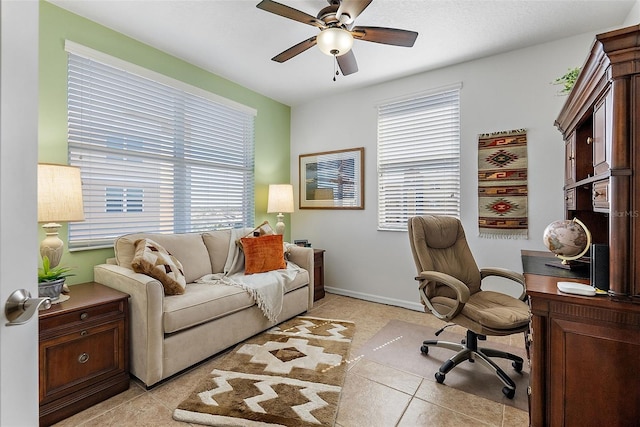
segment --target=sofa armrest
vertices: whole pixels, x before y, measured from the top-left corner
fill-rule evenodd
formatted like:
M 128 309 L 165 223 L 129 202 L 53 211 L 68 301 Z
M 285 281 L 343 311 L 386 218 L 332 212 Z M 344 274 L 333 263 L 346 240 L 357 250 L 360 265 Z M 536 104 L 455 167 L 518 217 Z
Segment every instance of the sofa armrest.
M 314 252 L 312 248 L 290 245 L 289 248 L 289 260 L 300 267 L 308 271 L 309 277 L 309 303 L 308 307 L 309 311 L 313 307 L 314 299 Z
M 162 378 L 163 342 L 164 337 L 162 320 L 163 314 L 164 288 L 160 282 L 146 275 L 137 273 L 130 269 L 116 265 L 106 264 L 94 266 L 94 281 L 126 293 L 130 295 L 130 343 L 131 355 L 130 359 L 131 373 L 148 385 L 152 385 Z

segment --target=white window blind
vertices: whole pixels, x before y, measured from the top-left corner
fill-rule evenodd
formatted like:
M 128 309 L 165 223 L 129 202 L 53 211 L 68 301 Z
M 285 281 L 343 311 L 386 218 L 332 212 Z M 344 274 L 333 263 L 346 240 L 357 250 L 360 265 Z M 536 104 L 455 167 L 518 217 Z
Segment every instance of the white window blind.
M 81 167 L 86 221 L 69 224 L 69 249 L 76 249 L 112 246 L 115 237 L 132 232 L 178 233 L 254 225 L 254 114 L 246 110 L 234 108 L 173 86 L 70 52 L 68 59 L 68 136 L 69 164 Z
M 378 106 L 378 230 L 407 230 L 407 220 L 412 216 L 428 214 L 443 214 L 459 217 L 460 211 L 460 124 L 459 99 L 460 85 L 453 88 L 444 89 L 437 92 L 388 103 Z

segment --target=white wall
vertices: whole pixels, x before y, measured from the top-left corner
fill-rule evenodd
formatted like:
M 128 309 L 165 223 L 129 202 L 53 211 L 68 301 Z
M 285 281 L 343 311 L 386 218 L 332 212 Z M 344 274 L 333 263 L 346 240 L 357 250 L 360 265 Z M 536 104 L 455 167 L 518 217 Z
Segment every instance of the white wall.
M 623 27 L 627 26 L 636 25 L 640 24 L 640 0 L 638 0 L 632 9 L 624 22 Z
M 541 238 L 544 228 L 552 221 L 563 218 L 563 140 L 553 123 L 566 98 L 557 94 L 559 87 L 549 83 L 571 68 L 582 65 L 594 39 L 595 32 L 433 71 L 297 106 L 292 109 L 291 153 L 292 157 L 291 177 L 298 177 L 298 154 L 365 146 L 365 210 L 353 211 L 327 210 L 297 210 L 291 217 L 293 239 L 308 239 L 315 247 L 325 249 L 325 285 L 330 292 L 421 310 L 414 277 L 416 273 L 406 232 L 377 232 L 376 105 L 386 100 L 459 82 L 463 84 L 461 92 L 461 194 L 462 198 L 461 215 L 469 243 L 479 266 L 500 266 L 521 271 L 520 249 L 545 250 Z M 529 240 L 480 239 L 477 235 L 477 134 L 510 129 L 528 128 L 529 194 Z

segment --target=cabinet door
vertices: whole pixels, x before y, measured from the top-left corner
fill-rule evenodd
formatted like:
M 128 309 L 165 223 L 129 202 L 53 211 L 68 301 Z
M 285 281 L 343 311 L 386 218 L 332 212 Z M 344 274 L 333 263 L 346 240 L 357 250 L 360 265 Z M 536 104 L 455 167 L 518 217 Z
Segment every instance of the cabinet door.
M 597 175 L 605 173 L 610 169 L 610 158 L 612 135 L 612 128 L 611 124 L 612 114 L 612 106 L 611 91 L 609 91 L 606 96 L 601 99 L 594 107 L 593 122 L 593 161 L 594 173 Z
M 640 330 L 636 328 L 625 328 L 618 324 L 605 321 L 595 323 L 591 320 L 586 322 L 579 319 L 552 318 L 550 322 L 550 358 L 549 375 L 550 383 L 549 394 L 550 426 L 613 426 L 636 425 L 640 415 L 640 371 L 637 360 L 640 353 Z M 603 319 L 616 315 L 597 310 Z
M 40 343 L 40 402 L 44 403 L 89 386 L 97 382 L 126 371 L 126 366 L 124 353 L 125 325 L 124 319 L 107 323 L 93 328 L 71 331 L 67 333 Z
M 569 185 L 575 183 L 576 179 L 575 149 L 576 143 L 576 136 L 574 131 L 565 142 L 565 185 Z

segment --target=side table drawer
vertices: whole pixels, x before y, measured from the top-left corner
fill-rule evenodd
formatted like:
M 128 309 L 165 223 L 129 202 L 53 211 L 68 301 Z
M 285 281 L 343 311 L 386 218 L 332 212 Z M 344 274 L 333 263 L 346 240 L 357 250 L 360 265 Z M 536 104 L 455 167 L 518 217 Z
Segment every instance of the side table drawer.
M 119 349 L 124 348 L 125 330 L 125 321 L 121 320 L 107 323 L 91 328 L 76 331 L 40 342 L 40 402 L 43 403 L 72 392 L 77 389 L 125 371 L 126 367 L 123 353 Z
M 92 322 L 97 319 L 106 318 L 120 317 L 124 316 L 124 305 L 121 300 L 112 302 L 62 314 L 57 316 L 43 318 L 39 319 L 40 331 L 50 331 L 61 326 L 68 327 L 72 327 L 79 324 Z

